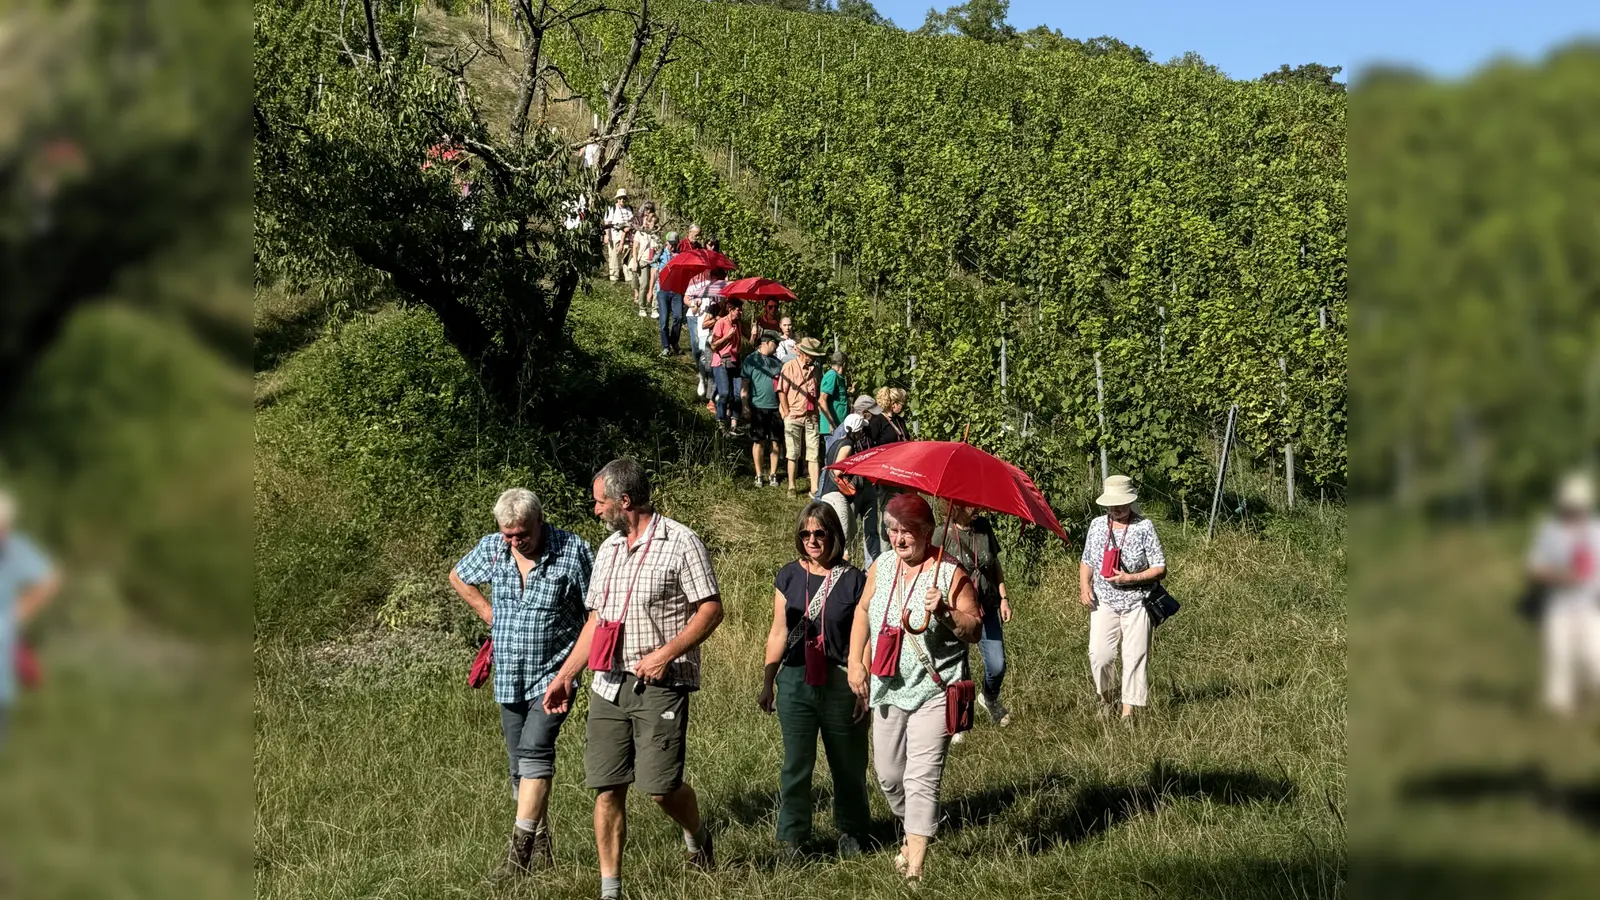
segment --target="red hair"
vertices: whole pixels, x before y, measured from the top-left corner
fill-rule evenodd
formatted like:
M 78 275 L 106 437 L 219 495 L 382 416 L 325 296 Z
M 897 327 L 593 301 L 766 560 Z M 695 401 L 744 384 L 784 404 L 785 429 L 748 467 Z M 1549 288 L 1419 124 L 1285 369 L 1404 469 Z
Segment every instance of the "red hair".
M 919 493 L 901 493 L 891 498 L 886 505 L 884 512 L 886 517 L 893 518 L 898 525 L 908 530 L 917 531 L 931 536 L 934 526 L 932 510 L 929 504 Z

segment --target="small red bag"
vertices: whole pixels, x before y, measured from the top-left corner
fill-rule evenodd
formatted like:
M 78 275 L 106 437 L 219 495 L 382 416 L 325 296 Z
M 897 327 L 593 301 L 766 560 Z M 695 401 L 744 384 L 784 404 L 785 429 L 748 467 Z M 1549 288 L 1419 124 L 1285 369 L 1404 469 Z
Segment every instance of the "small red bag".
M 19 639 L 16 643 L 15 662 L 15 668 L 18 681 L 25 688 L 32 689 L 37 687 L 41 680 L 41 669 L 37 657 L 29 646 Z
M 468 685 L 475 689 L 480 687 L 488 681 L 490 676 L 493 657 L 493 650 L 492 639 L 487 639 L 481 646 L 477 652 L 469 670 Z
M 1100 573 L 1102 577 L 1109 578 L 1116 574 L 1120 565 L 1120 548 L 1114 547 L 1109 547 L 1104 550 Z
M 815 639 L 809 639 L 804 642 L 804 682 L 807 686 L 818 687 L 825 686 L 828 682 L 827 662 L 823 636 L 820 632 Z
M 599 620 L 596 625 L 591 643 L 588 667 L 591 671 L 606 672 L 611 670 L 621 630 L 621 621 L 609 621 Z

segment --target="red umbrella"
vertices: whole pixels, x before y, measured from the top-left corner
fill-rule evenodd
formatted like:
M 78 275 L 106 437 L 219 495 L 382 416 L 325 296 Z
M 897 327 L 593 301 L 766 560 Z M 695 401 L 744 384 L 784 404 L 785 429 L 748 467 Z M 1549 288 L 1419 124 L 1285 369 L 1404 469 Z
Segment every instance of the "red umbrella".
M 908 441 L 874 447 L 827 467 L 837 473 L 859 476 L 871 482 L 905 487 L 959 504 L 1016 516 L 1029 523 L 1047 528 L 1066 541 L 1067 536 L 1042 493 L 1027 474 L 1015 466 L 965 442 L 935 441 Z
M 738 267 L 734 261 L 719 252 L 707 249 L 701 249 L 675 254 L 661 271 L 659 278 L 660 289 L 679 294 L 684 293 L 690 281 L 694 276 L 713 269 L 732 271 Z
M 722 295 L 727 298 L 756 301 L 774 300 L 781 301 L 792 301 L 797 299 L 796 295 L 789 289 L 777 281 L 758 277 L 742 278 L 728 284 Z

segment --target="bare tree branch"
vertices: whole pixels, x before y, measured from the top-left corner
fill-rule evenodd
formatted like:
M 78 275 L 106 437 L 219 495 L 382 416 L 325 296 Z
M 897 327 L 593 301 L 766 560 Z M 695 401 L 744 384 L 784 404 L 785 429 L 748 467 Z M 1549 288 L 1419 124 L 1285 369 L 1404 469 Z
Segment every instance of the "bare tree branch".
M 363 0 L 363 5 L 367 26 L 369 48 L 373 61 L 381 65 L 384 54 L 372 0 Z

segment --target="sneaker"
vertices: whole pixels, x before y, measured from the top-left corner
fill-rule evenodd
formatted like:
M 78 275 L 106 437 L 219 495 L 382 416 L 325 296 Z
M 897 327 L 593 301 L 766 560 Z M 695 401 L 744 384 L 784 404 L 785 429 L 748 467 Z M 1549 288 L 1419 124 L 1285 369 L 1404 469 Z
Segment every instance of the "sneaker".
M 779 488 L 783 486 L 779 478 L 774 474 L 769 480 L 769 486 L 773 488 Z
M 755 475 L 755 485 L 758 489 L 766 486 L 764 480 L 760 475 Z
M 960 744 L 965 742 L 966 738 L 965 732 L 959 732 L 951 737 L 951 744 Z
M 848 859 L 862 854 L 862 848 L 859 842 L 854 836 L 848 834 L 844 834 L 839 837 L 837 847 L 840 858 Z
M 987 712 L 994 723 L 1003 728 L 1011 725 L 1011 714 L 998 700 L 990 701 L 980 692 L 977 698 L 977 703 Z
M 651 310 L 649 315 L 653 319 L 659 319 L 659 309 Z
M 697 396 L 703 399 L 706 395 L 706 385 L 703 376 L 697 377 Z
M 663 349 L 659 351 L 659 356 L 664 359 L 670 355 L 670 351 L 667 349 Z
M 646 317 L 649 315 L 645 310 L 641 309 L 636 312 L 639 317 Z
M 701 846 L 699 850 L 687 853 L 686 861 L 689 867 L 708 872 L 715 868 L 713 840 L 710 829 L 702 825 L 702 833 Z

